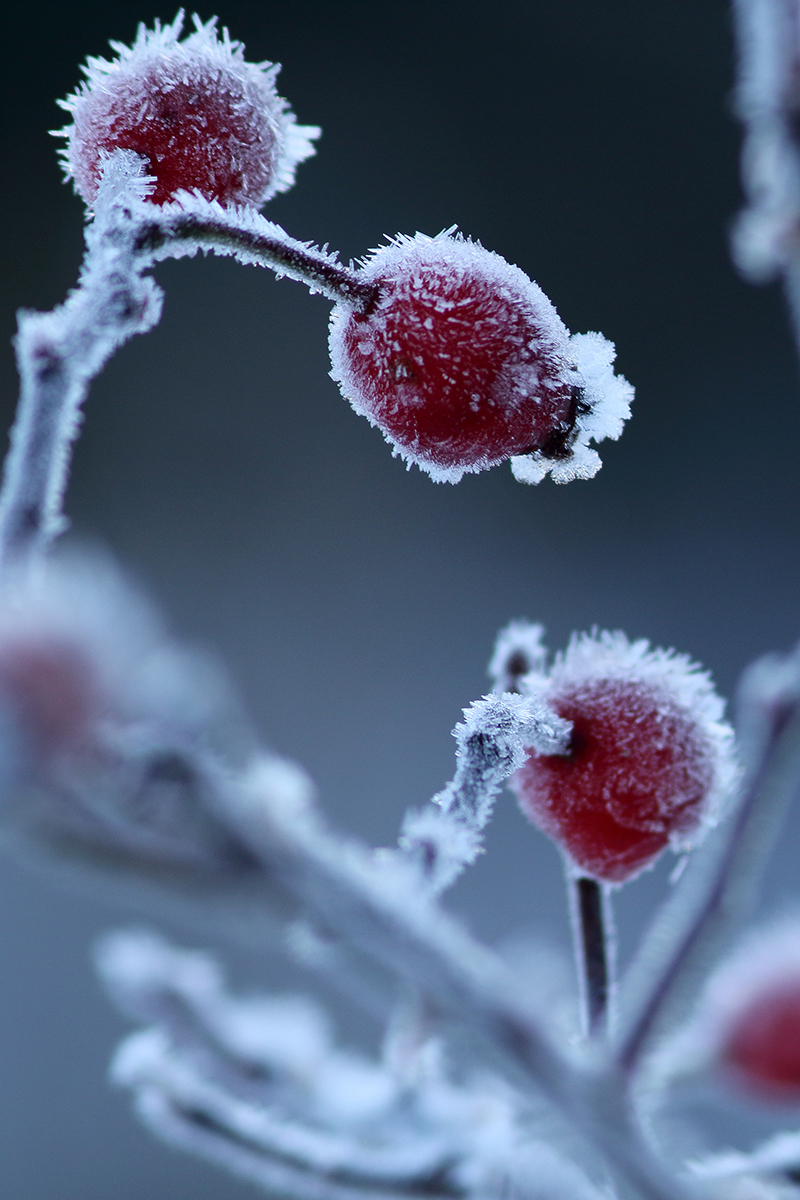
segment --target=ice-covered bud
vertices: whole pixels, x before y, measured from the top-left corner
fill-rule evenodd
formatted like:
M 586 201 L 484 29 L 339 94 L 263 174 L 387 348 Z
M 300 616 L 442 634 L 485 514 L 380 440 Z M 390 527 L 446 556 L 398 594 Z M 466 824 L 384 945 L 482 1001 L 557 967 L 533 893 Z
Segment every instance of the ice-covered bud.
M 723 705 L 706 673 L 684 656 L 651 647 L 645 640 L 630 643 L 621 632 L 574 636 L 566 652 L 558 656 L 547 676 L 529 676 L 521 685 L 537 691 L 560 716 L 574 725 L 567 754 L 542 754 L 532 749 L 524 766 L 512 777 L 511 784 L 522 809 L 536 826 L 553 838 L 581 873 L 612 883 L 623 883 L 651 863 L 669 845 L 680 850 L 694 845 L 714 821 L 735 777 L 731 729 L 723 720 Z
M 90 58 L 84 70 L 87 79 L 69 99 L 59 102 L 71 115 L 71 123 L 58 133 L 68 140 L 62 155 L 65 172 L 88 205 L 94 203 L 104 162 L 115 149 L 131 150 L 145 158 L 147 172 L 155 181 L 150 200 L 160 205 L 182 190 L 194 190 L 207 200 L 258 206 L 293 184 L 296 166 L 314 153 L 312 142 L 320 130 L 300 125 L 274 86 L 279 67 L 270 63 L 254 64 L 244 61 L 242 44 L 230 40 L 227 29 L 218 37 L 215 18 L 205 24 L 194 18 L 195 30 L 181 41 L 183 12 L 169 26 L 140 27 L 133 46 L 112 43 L 116 59 Z
M 601 461 L 587 441 L 618 437 L 628 413 L 633 389 L 611 369 L 615 348 L 597 333 L 571 337 L 545 293 L 518 268 L 478 244 L 447 231 L 435 237 L 399 237 L 373 253 L 363 266 L 362 279 L 377 286 L 377 300 L 364 312 L 339 303 L 333 311 L 330 336 L 332 375 L 353 407 L 381 430 L 398 455 L 427 472 L 436 481 L 458 482 L 465 473 L 476 472 L 510 459 L 517 479 L 536 483 L 549 471 L 557 482 L 595 475 Z

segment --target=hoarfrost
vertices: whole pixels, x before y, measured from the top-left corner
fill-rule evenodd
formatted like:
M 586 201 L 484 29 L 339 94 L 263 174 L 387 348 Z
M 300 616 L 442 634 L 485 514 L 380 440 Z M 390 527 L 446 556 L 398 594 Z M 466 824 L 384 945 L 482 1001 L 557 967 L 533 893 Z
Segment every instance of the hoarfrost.
M 112 1064 L 112 1079 L 133 1093 L 139 1115 L 159 1137 L 201 1155 L 270 1189 L 310 1198 L 429 1196 L 442 1198 L 516 1191 L 537 1200 L 600 1200 L 600 1195 L 578 1167 L 533 1135 L 509 1088 L 485 1073 L 455 1082 L 434 1042 L 406 1043 L 406 1053 L 417 1061 L 415 1072 L 395 1058 L 372 1059 L 334 1044 L 325 1014 L 303 998 L 257 996 L 235 997 L 226 992 L 219 969 L 209 956 L 174 949 L 159 937 L 143 931 L 120 931 L 105 939 L 98 949 L 98 966 L 110 992 L 126 1013 L 150 1026 L 125 1039 Z
M 624 377 L 614 374 L 613 367 L 616 355 L 615 346 L 600 334 L 591 333 L 571 335 L 570 344 L 582 393 L 581 401 L 578 405 L 573 434 L 568 443 L 569 454 L 553 459 L 540 452 L 511 458 L 511 468 L 515 478 L 522 482 L 536 484 L 549 472 L 554 482 L 565 483 L 577 479 L 588 479 L 596 475 L 602 464 L 599 454 L 589 446 L 589 441 L 617 440 L 630 413 L 634 390 Z

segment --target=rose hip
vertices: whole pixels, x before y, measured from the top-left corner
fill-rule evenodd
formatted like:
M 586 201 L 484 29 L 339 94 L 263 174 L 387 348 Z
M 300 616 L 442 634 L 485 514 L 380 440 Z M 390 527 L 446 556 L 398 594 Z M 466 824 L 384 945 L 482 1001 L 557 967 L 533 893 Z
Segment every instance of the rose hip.
M 511 780 L 523 812 L 544 832 L 552 837 L 582 873 L 612 883 L 624 882 L 654 860 L 668 844 L 679 845 L 696 836 L 710 819 L 722 778 L 730 775 L 730 730 L 720 722 L 722 707 L 706 676 L 685 659 L 648 648 L 646 643 L 629 643 L 619 634 L 575 639 L 566 654 L 557 661 L 545 686 L 546 700 L 560 716 L 574 723 L 571 744 L 566 755 L 541 755 L 531 752 L 526 763 Z
M 195 18 L 196 30 L 181 42 L 182 14 L 170 25 L 149 30 L 142 27 L 132 48 L 114 44 L 119 56 L 112 62 L 92 58 L 85 69 L 88 80 L 61 106 L 71 113 L 73 123 L 60 132 L 68 140 L 63 156 L 65 170 L 86 202 L 94 202 L 104 159 L 117 148 L 134 151 L 146 160 L 146 172 L 156 180 L 149 200 L 162 204 L 182 189 L 195 190 L 207 200 L 258 205 L 293 183 L 295 165 L 313 153 L 311 142 L 319 130 L 299 126 L 274 87 L 278 67 L 246 63 L 241 44 L 229 40 L 226 30 L 219 41 L 213 21 L 203 25 Z

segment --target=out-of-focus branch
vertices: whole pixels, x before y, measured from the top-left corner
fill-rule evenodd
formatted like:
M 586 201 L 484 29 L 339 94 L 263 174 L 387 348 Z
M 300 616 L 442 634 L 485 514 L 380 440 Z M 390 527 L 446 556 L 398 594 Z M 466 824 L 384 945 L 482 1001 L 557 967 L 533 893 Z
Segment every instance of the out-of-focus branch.
M 795 0 L 733 0 L 739 67 L 736 95 L 737 109 L 745 130 L 742 158 L 742 179 L 748 204 L 738 220 L 733 239 L 734 258 L 745 275 L 756 283 L 782 276 L 790 307 L 796 343 L 800 352 L 800 7 Z
M 645 1200 L 680 1200 L 689 1193 L 655 1159 L 637 1130 L 616 1075 L 601 1076 L 571 1060 L 554 1045 L 542 1021 L 519 999 L 516 980 L 496 954 L 473 939 L 433 902 L 427 889 L 420 889 L 413 864 L 373 853 L 328 834 L 311 808 L 302 811 L 273 808 L 259 786 L 257 763 L 248 778 L 230 792 L 227 811 L 246 842 L 288 891 L 294 893 L 320 920 L 374 960 L 419 987 L 432 1009 L 449 1023 L 467 1029 L 477 1046 L 528 1091 L 532 1086 L 546 1095 L 611 1162 Z
M 124 1012 L 152 1027 L 127 1039 L 115 1058 L 114 1080 L 133 1091 L 141 1115 L 159 1136 L 211 1159 L 273 1190 L 279 1183 L 292 1196 L 439 1198 L 443 1200 L 517 1192 L 557 1200 L 600 1200 L 600 1194 L 579 1169 L 524 1130 L 521 1109 L 509 1089 L 485 1073 L 452 1081 L 435 1046 L 430 1044 L 414 1072 L 398 1071 L 392 1057 L 379 1061 L 336 1046 L 323 1011 L 303 997 L 230 996 L 215 962 L 206 955 L 181 951 L 146 932 L 122 931 L 106 939 L 99 948 L 98 965 L 109 990 Z

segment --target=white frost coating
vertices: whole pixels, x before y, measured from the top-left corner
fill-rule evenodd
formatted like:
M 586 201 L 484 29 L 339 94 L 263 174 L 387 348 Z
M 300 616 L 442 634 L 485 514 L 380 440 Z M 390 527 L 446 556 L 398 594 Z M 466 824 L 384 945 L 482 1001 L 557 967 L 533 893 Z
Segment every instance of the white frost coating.
M 445 1197 L 461 1190 L 479 1197 L 516 1191 L 537 1200 L 600 1200 L 582 1172 L 530 1133 L 510 1089 L 486 1075 L 451 1081 L 440 1051 L 429 1040 L 406 1050 L 418 1065 L 374 1059 L 335 1046 L 324 1014 L 301 998 L 256 996 L 237 998 L 226 993 L 218 967 L 207 956 L 175 949 L 159 937 L 139 931 L 121 931 L 106 939 L 99 951 L 100 970 L 115 999 L 127 1013 L 153 1024 L 124 1041 L 111 1065 L 114 1082 L 131 1090 L 140 1116 L 158 1136 L 210 1159 L 267 1188 L 302 1197 L 346 1198 L 416 1193 Z
M 783 1132 L 772 1136 L 749 1153 L 730 1150 L 711 1155 L 701 1159 L 690 1161 L 687 1165 L 694 1175 L 704 1180 L 725 1179 L 749 1173 L 775 1173 L 796 1167 L 800 1162 L 800 1132 Z
M 113 352 L 131 336 L 148 330 L 160 320 L 162 293 L 152 279 L 142 278 L 133 245 L 136 228 L 131 214 L 149 192 L 151 183 L 142 173 L 142 159 L 128 151 L 118 151 L 106 161 L 97 200 L 95 220 L 86 228 L 86 253 L 78 284 L 63 304 L 48 313 L 21 312 L 15 345 L 21 380 L 20 402 L 11 436 L 11 449 L 4 468 L 3 503 L 0 513 L 0 557 L 8 557 L 23 539 L 31 539 L 30 526 L 35 528 L 34 540 L 44 545 L 64 528 L 60 505 L 68 468 L 71 443 L 77 435 L 80 409 L 90 380 L 96 375 Z
M 243 265 L 269 266 L 278 278 L 292 278 L 306 283 L 310 293 L 320 292 L 335 300 L 340 294 L 326 291 L 323 279 L 317 286 L 309 279 L 308 268 L 293 269 L 290 262 L 275 263 L 264 250 L 249 247 L 246 238 L 251 234 L 258 238 L 271 239 L 284 250 L 309 251 L 316 264 L 336 268 L 342 267 L 335 253 L 317 248 L 313 243 L 300 241 L 289 236 L 282 227 L 266 219 L 249 205 L 224 205 L 189 191 L 178 191 L 173 200 L 156 209 L 139 206 L 137 216 L 144 226 L 154 226 L 165 232 L 166 240 L 162 246 L 142 254 L 142 271 L 156 261 L 189 257 L 208 252 L 235 257 Z M 187 217 L 223 233 L 231 233 L 231 242 L 224 244 L 205 236 L 173 238 L 174 232 Z
M 688 718 L 707 748 L 707 762 L 711 769 L 711 781 L 704 804 L 700 826 L 689 834 L 673 834 L 672 846 L 677 850 L 696 846 L 704 834 L 717 823 L 740 772 L 735 755 L 733 729 L 724 719 L 724 702 L 716 692 L 708 672 L 684 654 L 650 645 L 646 638 L 630 642 L 623 632 L 595 631 L 573 635 L 566 650 L 557 654 L 547 677 L 534 675 L 521 681 L 522 691 L 531 690 L 544 698 L 570 688 L 598 680 L 615 680 L 640 683 L 652 689 L 655 698 L 661 695 L 669 708 L 676 708 Z
M 234 1005 L 225 993 L 223 972 L 210 954 L 175 949 L 163 938 L 146 930 L 118 930 L 100 940 L 95 950 L 95 961 L 100 976 L 119 1007 L 134 1018 L 147 1021 L 162 1020 L 170 1013 L 163 1000 L 168 997 L 180 1001 L 187 1023 L 191 1016 L 219 1044 L 225 1045 L 237 1061 L 290 1072 L 301 1078 L 313 1079 L 331 1048 L 330 1022 L 321 1008 L 306 996 L 251 996 L 239 998 Z
M 598 472 L 602 464 L 598 453 L 588 445 L 590 441 L 617 440 L 630 413 L 634 390 L 624 377 L 614 373 L 613 366 L 616 356 L 615 345 L 598 333 L 591 332 L 584 334 L 573 334 L 570 339 L 570 348 L 582 391 L 583 408 L 579 405 L 573 436 L 568 445 L 568 455 L 548 460 L 539 451 L 529 455 L 511 457 L 511 468 L 516 480 L 536 485 L 549 472 L 554 482 L 562 483 L 591 478 Z
M 572 726 L 539 698 L 507 692 L 487 696 L 463 710 L 465 719 L 452 731 L 457 743 L 457 768 L 454 778 L 430 803 L 438 807 L 406 812 L 400 840 L 401 849 L 420 864 L 434 891 L 441 891 L 452 884 L 465 867 L 473 863 L 482 850 L 483 831 L 491 817 L 494 801 L 506 779 L 524 764 L 528 749 L 533 747 L 541 754 L 562 754 L 567 747 Z
M 277 193 L 286 191 L 294 184 L 296 167 L 316 152 L 312 142 L 321 134 L 317 127 L 298 125 L 293 113 L 274 87 L 280 67 L 269 62 L 258 64 L 245 62 L 243 44 L 231 40 L 226 27 L 219 38 L 214 17 L 204 24 L 194 16 L 194 31 L 181 41 L 185 14 L 182 9 L 171 24 L 156 22 L 152 31 L 140 24 L 133 46 L 112 42 L 117 59 L 90 57 L 83 69 L 86 79 L 76 92 L 58 104 L 70 114 L 73 122 L 55 133 L 68 139 L 66 147 L 60 152 L 65 173 L 88 202 L 92 200 L 93 148 L 98 138 L 111 132 L 120 107 L 137 115 L 137 121 L 144 119 L 152 91 L 154 66 L 159 72 L 159 83 L 200 82 L 212 77 L 222 93 L 236 98 L 236 108 L 250 117 L 254 138 L 236 148 L 236 164 L 242 175 L 241 195 L 259 206 Z
M 511 622 L 498 633 L 492 657 L 486 670 L 492 680 L 496 691 L 503 692 L 515 687 L 520 677 L 535 671 L 543 671 L 548 653 L 542 641 L 545 632 L 544 625 L 521 619 Z

